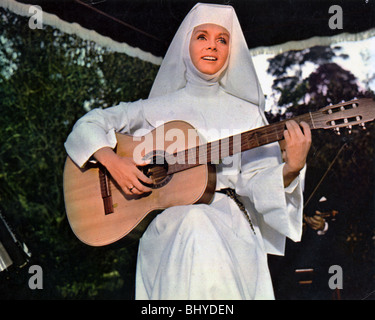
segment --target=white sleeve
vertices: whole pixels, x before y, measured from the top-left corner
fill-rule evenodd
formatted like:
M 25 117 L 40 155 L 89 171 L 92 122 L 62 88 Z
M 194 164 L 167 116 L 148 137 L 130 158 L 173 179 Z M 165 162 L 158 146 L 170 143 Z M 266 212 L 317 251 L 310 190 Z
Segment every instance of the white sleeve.
M 104 109 L 97 108 L 92 110 L 77 121 L 73 128 L 64 145 L 67 152 L 70 157 L 79 167 L 83 167 L 96 151 L 104 147 L 116 148 L 117 142 L 115 133 L 118 132 L 130 134 L 136 130 L 147 126 L 143 113 L 143 109 L 139 101 L 132 103 L 121 103 L 116 106 Z
M 284 187 L 283 174 L 283 164 L 281 160 L 281 153 L 278 143 L 271 143 L 242 153 L 241 164 L 241 173 L 236 188 L 237 193 L 242 196 L 248 197 L 257 214 L 257 218 L 259 222 L 259 227 L 264 229 L 270 239 L 278 239 L 282 236 L 287 237 L 295 241 L 300 241 L 302 233 L 302 222 L 303 198 L 300 177 L 298 177 L 286 188 Z M 258 124 L 264 125 L 260 119 Z M 273 231 L 276 234 L 272 235 Z

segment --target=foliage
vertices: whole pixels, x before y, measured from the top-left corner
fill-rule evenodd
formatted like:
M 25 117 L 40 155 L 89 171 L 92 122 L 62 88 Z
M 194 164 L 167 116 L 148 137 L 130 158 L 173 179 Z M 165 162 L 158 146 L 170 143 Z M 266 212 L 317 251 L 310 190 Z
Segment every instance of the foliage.
M 301 103 L 301 99 L 308 89 L 308 79 L 303 77 L 303 67 L 310 64 L 322 65 L 331 61 L 333 57 L 339 56 L 346 59 L 346 55 L 342 54 L 337 54 L 341 47 L 314 46 L 316 47 L 309 48 L 302 50 L 293 50 L 277 55 L 269 60 L 269 66 L 267 72 L 274 76 L 272 88 L 279 97 L 278 104 L 281 107 L 288 107 L 292 104 L 297 105 Z
M 134 258 L 137 248 L 136 244 L 122 249 L 100 249 L 90 248 L 79 243 L 70 230 L 65 214 L 62 186 L 63 171 L 66 154 L 63 145 L 75 122 L 90 108 L 111 106 L 121 101 L 133 101 L 147 96 L 157 71 L 157 66 L 100 47 L 96 44 L 47 26 L 41 30 L 29 28 L 27 19 L 0 8 L 0 102 L 2 114 L 0 121 L 0 209 L 16 233 L 26 243 L 32 253 L 32 263 L 41 265 L 44 273 L 44 291 L 29 293 L 27 282 L 19 283 L 15 279 L 1 280 L 0 286 L 13 287 L 13 291 L 18 293 L 17 299 L 32 295 L 47 298 L 130 298 L 133 293 Z M 0 289 L 0 296 L 4 298 L 11 297 L 13 293 Z

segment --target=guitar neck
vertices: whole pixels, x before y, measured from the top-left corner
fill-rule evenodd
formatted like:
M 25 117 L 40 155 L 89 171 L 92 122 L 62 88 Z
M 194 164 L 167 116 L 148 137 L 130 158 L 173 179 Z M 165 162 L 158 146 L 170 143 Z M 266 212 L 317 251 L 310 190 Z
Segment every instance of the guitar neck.
M 170 166 L 168 173 L 174 173 L 197 165 L 211 163 L 216 164 L 220 162 L 223 158 L 255 148 L 264 145 L 284 139 L 283 138 L 283 133 L 285 129 L 285 124 L 286 120 L 280 122 L 268 125 L 225 138 L 204 144 L 178 152 L 173 155 L 174 165 Z M 313 118 L 313 114 L 309 113 L 295 117 L 292 119 L 298 122 L 304 121 L 309 124 L 311 128 L 315 128 Z
M 288 119 L 280 122 L 271 124 L 242 133 L 195 147 L 180 151 L 166 157 L 167 163 L 176 163 L 169 166 L 168 174 L 183 170 L 197 165 L 210 163 L 217 164 L 223 158 L 283 139 L 283 133 L 285 129 L 285 123 Z M 363 98 L 328 106 L 313 112 L 309 112 L 295 117 L 289 120 L 295 120 L 298 124 L 303 121 L 307 123 L 311 129 L 334 129 L 338 130 L 346 126 L 350 131 L 352 126 L 357 125 L 364 126 L 365 122 L 373 121 L 375 117 L 375 104 L 373 99 L 369 98 Z M 168 157 L 172 157 L 172 161 L 168 161 Z

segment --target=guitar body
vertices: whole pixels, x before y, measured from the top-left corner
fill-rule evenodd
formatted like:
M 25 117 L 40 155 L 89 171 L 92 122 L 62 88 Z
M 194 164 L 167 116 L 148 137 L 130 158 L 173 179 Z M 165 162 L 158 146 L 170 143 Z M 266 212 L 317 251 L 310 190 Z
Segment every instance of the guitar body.
M 68 157 L 65 164 L 64 175 L 64 193 L 67 216 L 71 227 L 76 236 L 83 242 L 92 246 L 104 246 L 115 242 L 125 237 L 135 239 L 139 238 L 156 214 L 167 208 L 174 206 L 198 203 L 209 203 L 212 198 L 216 184 L 216 175 L 214 166 L 205 164 L 196 166 L 170 174 L 157 180 L 152 187 L 152 192 L 141 196 L 136 195 L 132 196 L 125 195 L 110 176 L 106 175 L 107 183 L 106 188 L 110 195 L 109 208 L 111 212 L 106 212 L 103 196 L 100 173 L 106 170 L 98 164 L 87 164 L 84 168 L 80 168 Z M 184 121 L 172 121 L 152 131 L 146 135 L 137 139 L 129 135 L 117 134 L 118 144 L 116 150 L 117 154 L 124 157 L 132 157 L 139 158 L 155 155 L 162 155 L 167 151 L 174 150 L 180 151 L 192 146 L 192 141 L 199 145 L 199 137 L 194 128 Z M 172 140 L 171 133 L 178 133 Z M 155 147 L 162 146 L 162 150 Z

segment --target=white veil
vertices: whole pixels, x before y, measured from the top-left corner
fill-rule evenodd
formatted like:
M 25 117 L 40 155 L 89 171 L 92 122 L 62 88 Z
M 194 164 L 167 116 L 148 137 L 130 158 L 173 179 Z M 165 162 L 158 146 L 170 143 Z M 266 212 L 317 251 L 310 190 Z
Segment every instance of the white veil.
M 197 26 L 206 23 L 211 23 L 219 25 L 227 29 L 230 33 L 231 44 L 228 65 L 224 75 L 220 78 L 219 85 L 228 93 L 258 106 L 263 115 L 265 102 L 261 87 L 257 77 L 256 73 L 248 47 L 235 12 L 232 6 L 226 5 L 206 4 L 198 3 L 190 11 L 183 21 L 174 37 L 162 63 L 150 93 L 149 98 L 165 95 L 176 91 L 186 86 L 186 67 L 184 61 L 190 40 L 192 30 Z

